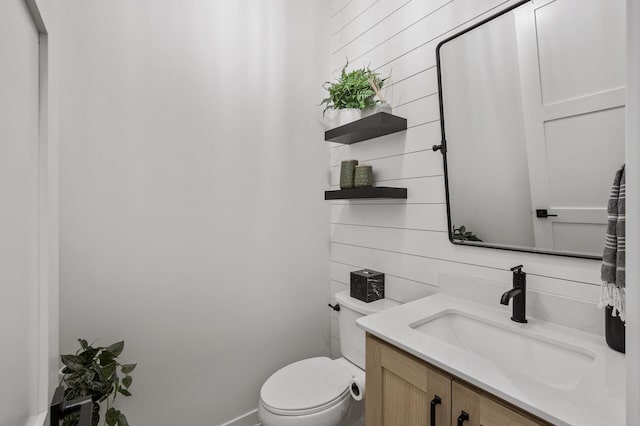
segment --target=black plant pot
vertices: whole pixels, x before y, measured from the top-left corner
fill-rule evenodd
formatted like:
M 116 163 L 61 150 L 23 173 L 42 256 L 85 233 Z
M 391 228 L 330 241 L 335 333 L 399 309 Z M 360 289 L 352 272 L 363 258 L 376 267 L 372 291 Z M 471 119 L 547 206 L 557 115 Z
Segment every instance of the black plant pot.
M 65 415 L 62 421 L 62 426 L 79 426 L 79 412 L 75 410 L 75 412 Z M 91 426 L 98 426 L 100 419 L 100 404 L 94 401 L 93 404 L 92 419 Z
M 625 323 L 621 320 L 619 316 L 612 317 L 613 307 L 608 305 L 605 310 L 605 333 L 606 341 L 609 347 L 621 353 L 625 353 Z

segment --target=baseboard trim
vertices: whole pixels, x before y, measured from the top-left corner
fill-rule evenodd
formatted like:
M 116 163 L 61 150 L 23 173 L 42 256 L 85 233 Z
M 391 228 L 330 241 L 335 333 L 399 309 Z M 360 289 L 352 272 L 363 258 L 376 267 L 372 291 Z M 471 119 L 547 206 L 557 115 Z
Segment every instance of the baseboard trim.
M 261 424 L 258 417 L 257 409 L 253 409 L 255 410 L 250 411 L 219 426 L 260 426 Z
M 45 426 L 45 421 L 48 413 L 49 412 L 45 411 L 43 412 L 38 414 L 30 417 L 27 422 L 25 426 Z

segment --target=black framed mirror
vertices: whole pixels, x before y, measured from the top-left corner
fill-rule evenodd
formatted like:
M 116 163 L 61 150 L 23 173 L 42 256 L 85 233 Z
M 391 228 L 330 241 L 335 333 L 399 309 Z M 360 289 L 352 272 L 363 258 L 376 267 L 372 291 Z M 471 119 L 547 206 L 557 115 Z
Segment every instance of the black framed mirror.
M 436 49 L 442 140 L 441 150 L 444 164 L 449 240 L 455 244 L 595 259 L 601 259 L 606 229 L 608 198 L 614 175 L 624 162 L 625 103 L 624 76 L 624 5 L 596 0 L 529 0 L 519 2 L 441 42 Z

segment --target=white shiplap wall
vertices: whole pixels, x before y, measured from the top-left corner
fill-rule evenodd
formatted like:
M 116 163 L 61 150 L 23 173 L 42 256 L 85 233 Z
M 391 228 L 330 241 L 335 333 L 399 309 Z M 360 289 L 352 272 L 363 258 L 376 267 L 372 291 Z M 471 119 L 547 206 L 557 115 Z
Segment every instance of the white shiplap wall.
M 599 261 L 456 246 L 448 242 L 442 160 L 441 155 L 431 151 L 431 146 L 440 143 L 439 119 L 435 62 L 435 47 L 441 40 L 516 2 L 500 0 L 334 0 L 332 6 L 331 31 L 331 79 L 336 78 L 347 57 L 353 67 L 369 66 L 385 76 L 391 73 L 392 84 L 387 95 L 395 113 L 408 119 L 408 131 L 351 145 L 334 145 L 331 149 L 331 182 L 335 190 L 338 186 L 340 160 L 354 158 L 373 165 L 376 183 L 380 185 L 408 187 L 408 200 L 352 201 L 334 201 L 331 207 L 331 293 L 348 289 L 349 272 L 365 267 L 385 272 L 387 297 L 406 302 L 438 291 L 438 277 L 440 272 L 464 275 L 508 284 L 512 280 L 509 268 L 520 263 L 524 264 L 530 290 L 553 294 L 595 303 L 599 296 Z M 338 317 L 334 314 L 332 322 L 332 348 L 334 357 L 339 355 Z

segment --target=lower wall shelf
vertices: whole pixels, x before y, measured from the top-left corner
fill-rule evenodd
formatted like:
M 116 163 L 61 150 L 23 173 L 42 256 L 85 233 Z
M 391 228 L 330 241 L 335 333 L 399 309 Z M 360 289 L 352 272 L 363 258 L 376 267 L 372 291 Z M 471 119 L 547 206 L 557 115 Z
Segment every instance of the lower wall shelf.
M 364 188 L 357 188 L 325 191 L 325 200 L 350 199 L 407 199 L 407 188 L 385 187 L 366 187 Z

